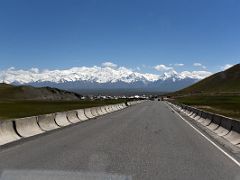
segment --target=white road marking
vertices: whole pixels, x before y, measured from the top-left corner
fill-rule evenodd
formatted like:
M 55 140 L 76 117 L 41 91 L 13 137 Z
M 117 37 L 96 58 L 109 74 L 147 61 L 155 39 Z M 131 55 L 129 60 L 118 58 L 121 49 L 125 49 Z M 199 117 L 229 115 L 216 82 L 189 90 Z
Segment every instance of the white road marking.
M 227 152 L 214 142 L 205 135 L 199 130 L 195 127 L 189 122 L 184 118 L 176 111 L 169 105 L 167 104 L 175 113 L 176 114 L 184 121 L 196 131 L 207 140 L 218 149 L 230 159 L 236 164 L 240 167 L 240 162 L 239 162 L 231 155 Z

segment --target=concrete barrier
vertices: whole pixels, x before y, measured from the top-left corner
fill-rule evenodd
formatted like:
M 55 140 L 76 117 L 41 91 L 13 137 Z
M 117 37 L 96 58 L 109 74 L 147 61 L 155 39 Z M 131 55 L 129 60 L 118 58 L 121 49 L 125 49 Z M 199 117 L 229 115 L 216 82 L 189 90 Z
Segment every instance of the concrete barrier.
M 127 107 L 126 103 L 123 103 L 123 108 L 126 108 Z
M 0 145 L 2 145 L 19 139 L 32 136 L 56 129 L 62 127 L 81 121 L 84 121 L 94 117 L 123 109 L 127 107 L 126 103 L 119 103 L 119 104 L 103 106 L 101 107 L 96 107 L 71 111 L 65 112 L 59 112 L 51 114 L 42 115 L 11 120 L 0 121 Z M 130 103 L 131 105 L 140 103 L 140 101 Z
M 56 124 L 55 119 L 55 114 L 45 114 L 47 115 L 42 115 L 38 116 L 38 119 L 37 120 L 40 127 L 42 129 L 45 131 L 48 131 L 59 128 L 60 127 Z
M 114 106 L 112 105 L 110 105 L 111 112 L 114 112 L 115 110 Z
M 110 113 L 114 110 L 112 110 L 112 106 L 108 105 L 109 106 L 105 106 L 107 107 L 105 108 L 108 113 Z
M 182 112 L 184 112 L 185 110 L 182 106 L 180 110 Z
M 85 114 L 88 119 L 91 119 L 95 117 L 92 113 L 90 108 L 85 108 L 87 109 L 84 109 Z
M 106 106 L 102 106 L 100 107 L 103 114 L 107 114 L 108 112 L 106 110 Z
M 10 120 L 2 120 L 4 121 L 0 121 L 0 145 L 3 145 L 20 139 L 21 137 L 17 135 L 17 134 L 14 128 L 14 124 L 12 123 L 16 123 L 14 121 Z
M 110 113 L 110 107 L 108 106 L 106 106 L 104 107 L 107 113 Z
M 105 106 L 101 106 L 100 108 L 102 113 L 102 115 L 107 114 L 107 112 L 105 108 Z
M 219 126 L 219 128 L 217 128 L 214 132 L 219 136 L 224 136 L 229 133 L 229 129 L 228 131 L 227 129 L 222 127 L 223 126 Z
M 232 144 L 236 145 L 240 143 L 240 134 L 238 132 L 234 131 L 230 131 L 229 134 L 228 134 L 225 136 L 223 137 L 226 139 L 232 143 Z
M 193 113 L 192 109 L 188 107 L 187 106 L 187 110 L 186 114 L 189 116 L 191 116 Z
M 119 104 L 119 109 L 122 110 L 123 108 L 123 104 L 121 104 L 123 103 Z
M 182 112 L 186 111 L 185 110 L 183 107 L 179 110 Z
M 179 110 L 183 113 L 185 110 L 186 109 L 182 108 Z
M 198 114 L 199 110 L 198 110 L 194 108 L 191 109 L 193 113 L 192 114 L 190 117 L 194 119 L 195 119 L 195 118 Z
M 98 112 L 97 111 L 97 107 L 94 107 L 90 108 L 92 115 L 95 117 L 99 116 Z
M 68 120 L 72 123 L 76 123 L 81 121 L 80 120 L 77 115 L 77 111 L 68 111 L 66 115 Z
M 205 119 L 204 115 L 205 117 L 204 112 L 203 113 L 202 111 L 201 116 L 201 117 L 196 121 L 200 123 L 206 120 Z
M 123 104 L 120 104 L 121 109 L 124 109 L 126 107 L 125 103 L 121 103 Z
M 43 133 L 45 131 L 41 129 L 37 122 L 37 117 L 35 116 L 31 117 L 29 117 L 18 119 L 15 120 L 16 126 L 16 130 L 19 135 L 23 137 L 28 137 Z
M 195 115 L 194 120 L 196 120 L 200 118 L 201 116 L 202 111 L 197 109 L 195 109 L 195 111 L 196 117 Z
M 116 107 L 117 111 L 121 110 L 121 108 L 119 104 L 116 104 Z
M 178 105 L 179 108 L 180 109 L 178 110 L 182 112 L 183 110 L 183 106 L 182 105 Z
M 110 111 L 113 112 L 115 111 L 115 107 L 114 109 L 113 105 L 110 105 Z
M 109 105 L 109 108 L 110 112 L 114 112 L 113 106 L 111 105 Z
M 99 115 L 103 115 L 104 114 L 101 109 L 101 107 L 97 107 L 96 110 L 97 108 L 97 112 Z
M 107 111 L 110 113 L 113 112 L 112 106 L 110 105 L 108 105 L 107 107 Z
M 110 112 L 109 108 L 106 104 L 106 106 L 104 106 L 103 105 L 102 110 L 104 109 L 107 115 L 107 113 L 111 113 Z
M 119 110 L 123 109 L 122 108 L 122 105 L 121 104 L 117 104 L 118 111 Z
M 55 122 L 56 122 L 58 126 L 62 127 L 70 125 L 72 123 L 67 119 L 67 115 L 66 112 L 57 112 L 55 118 Z
M 197 109 L 197 113 L 195 114 L 197 114 L 194 118 L 194 120 L 198 121 L 201 117 L 201 115 L 202 111 L 198 110 Z
M 240 122 L 238 121 L 236 121 L 232 120 L 231 123 L 231 127 L 230 131 L 227 135 L 223 136 L 225 139 L 229 140 L 232 144 L 236 145 L 240 143 Z
M 116 105 L 112 105 L 113 111 L 117 111 L 118 110 Z
M 210 125 L 207 126 L 207 128 L 213 131 L 217 129 L 220 125 L 221 121 L 221 117 L 217 115 L 213 115 L 212 120 L 210 124 Z
M 217 128 L 214 132 L 220 136 L 224 136 L 228 134 L 230 132 L 232 123 L 230 122 L 232 121 L 227 118 L 223 117 L 222 116 L 221 121 L 219 128 Z
M 84 121 L 89 119 L 88 118 L 85 114 L 84 109 L 80 109 L 78 110 L 77 111 L 77 115 L 80 121 Z
M 187 110 L 184 106 L 184 108 L 182 112 L 186 114 Z
M 124 109 L 125 107 L 125 103 L 121 103 L 120 105 L 121 109 Z
M 184 114 L 185 113 L 187 115 L 188 115 L 192 112 L 187 109 L 189 108 L 185 108 Z
M 204 116 L 203 122 L 202 120 L 200 123 L 205 126 L 211 125 L 210 124 L 212 120 L 212 116 L 213 118 L 212 114 L 211 114 L 204 112 L 203 111 L 202 116 Z
M 189 105 L 188 107 L 188 111 L 190 111 L 189 109 L 190 109 L 194 111 L 193 109 L 196 109 L 198 112 L 194 119 L 198 122 L 205 126 L 209 129 L 211 130 L 220 136 L 224 136 L 229 133 L 231 126 L 230 120 L 229 122 L 227 118 L 220 118 L 219 115 L 216 115 L 212 113 L 202 111 L 192 107 L 189 108 Z
M 194 119 L 197 115 L 194 110 L 193 113 L 189 116 Z
M 119 105 L 120 104 L 116 104 L 114 105 L 116 110 L 116 111 L 120 110 Z
M 114 107 L 115 111 L 118 111 L 119 109 L 119 108 L 118 104 L 115 104 Z
M 182 111 L 189 115 L 198 122 L 205 126 L 210 130 L 220 136 L 224 138 L 230 142 L 234 145 L 238 145 L 236 146 L 240 147 L 240 121 L 220 115 L 208 112 L 198 110 L 195 108 L 188 106 L 182 105 Z M 192 114 L 196 114 L 196 116 L 190 115 L 191 110 L 194 113 Z

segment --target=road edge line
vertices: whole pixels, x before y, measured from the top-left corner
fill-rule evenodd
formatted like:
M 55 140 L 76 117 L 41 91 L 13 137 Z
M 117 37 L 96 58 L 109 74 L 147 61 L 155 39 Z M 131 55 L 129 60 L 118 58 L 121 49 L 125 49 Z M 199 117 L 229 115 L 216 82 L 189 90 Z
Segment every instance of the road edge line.
M 188 121 L 184 118 L 175 110 L 168 104 L 167 104 L 170 109 L 171 107 L 171 111 L 172 109 L 175 113 L 176 114 L 186 123 L 196 131 L 208 141 L 219 150 L 226 156 L 230 159 L 237 165 L 240 167 L 240 162 L 239 162 L 231 155 L 218 145 L 205 135 L 199 130 L 195 127 Z

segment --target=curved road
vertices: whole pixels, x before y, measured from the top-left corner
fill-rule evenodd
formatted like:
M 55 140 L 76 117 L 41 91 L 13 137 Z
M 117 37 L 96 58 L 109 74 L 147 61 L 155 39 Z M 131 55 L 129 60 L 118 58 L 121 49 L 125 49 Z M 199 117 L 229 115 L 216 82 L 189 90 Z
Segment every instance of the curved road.
M 225 179 L 240 179 L 240 170 L 238 166 L 215 147 L 205 139 L 178 116 L 170 110 L 164 102 L 146 102 L 126 109 L 121 111 L 106 115 L 101 117 L 59 130 L 54 131 L 38 137 L 34 137 L 3 149 L 0 152 L 0 169 L 2 173 L 8 170 L 27 170 L 27 172 L 31 172 L 46 170 L 53 173 L 59 171 L 60 174 L 67 171 L 77 176 L 77 173 L 94 174 L 106 175 L 104 180 L 108 174 L 117 175 L 123 179 L 146 180 L 174 179 L 195 180 L 214 179 L 218 180 Z

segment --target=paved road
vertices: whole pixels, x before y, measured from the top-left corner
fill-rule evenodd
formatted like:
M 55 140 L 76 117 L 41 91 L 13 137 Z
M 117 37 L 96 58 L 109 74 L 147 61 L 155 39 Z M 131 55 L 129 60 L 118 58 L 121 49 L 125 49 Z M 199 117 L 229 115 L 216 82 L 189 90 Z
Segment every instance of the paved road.
M 218 180 L 225 179 L 240 179 L 240 171 L 239 167 L 200 135 L 169 109 L 165 103 L 161 102 L 147 102 L 102 117 L 44 135 L 8 148 L 0 151 L 0 171 L 8 169 L 15 170 L 60 170 L 74 172 L 102 173 L 122 175 L 128 176 L 135 180 L 174 179 L 195 180 L 214 179 Z

